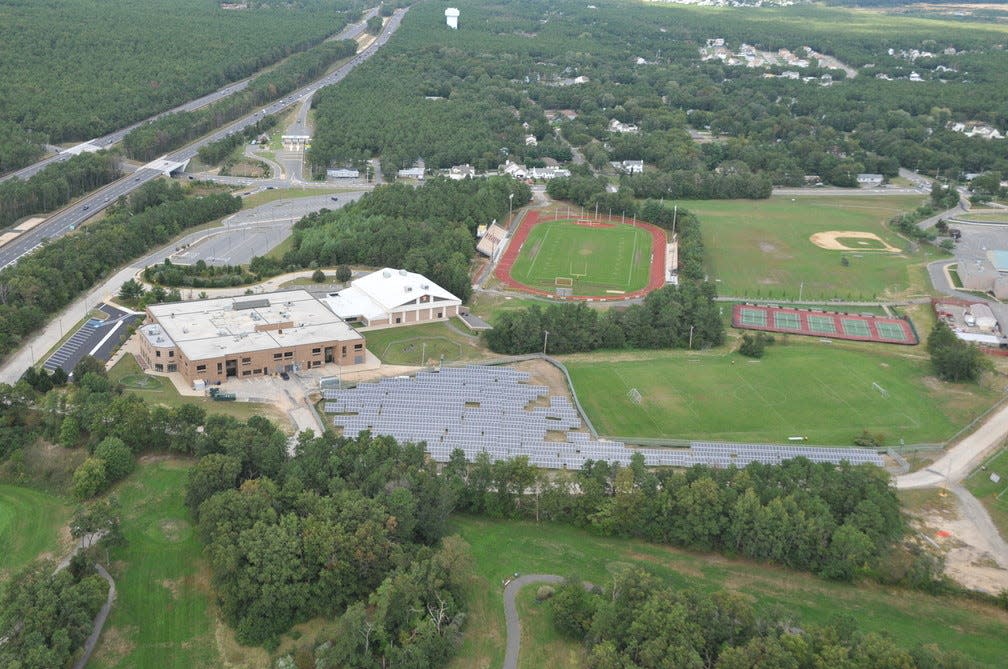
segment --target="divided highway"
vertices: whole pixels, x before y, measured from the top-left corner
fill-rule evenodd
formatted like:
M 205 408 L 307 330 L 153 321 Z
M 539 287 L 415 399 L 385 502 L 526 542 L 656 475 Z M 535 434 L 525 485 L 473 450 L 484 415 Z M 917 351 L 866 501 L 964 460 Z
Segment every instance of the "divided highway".
M 143 167 L 132 174 L 122 178 L 87 196 L 0 248 L 0 269 L 13 263 L 39 246 L 43 240 L 60 237 L 79 226 L 92 216 L 111 205 L 121 196 L 126 195 L 144 184 L 163 175 L 160 170 Z M 203 146 L 245 129 L 254 124 L 264 115 L 275 114 L 295 105 L 312 96 L 320 89 L 339 82 L 357 66 L 372 56 L 384 45 L 399 26 L 407 9 L 398 9 L 389 19 L 379 37 L 370 45 L 332 73 L 295 91 L 284 98 L 231 123 L 175 152 L 167 154 L 163 159 L 173 162 L 185 162 L 193 158 Z M 348 36 L 361 34 L 365 24 L 355 24 L 340 34 Z M 125 129 L 97 141 L 129 132 Z M 219 90 L 214 96 L 224 97 Z

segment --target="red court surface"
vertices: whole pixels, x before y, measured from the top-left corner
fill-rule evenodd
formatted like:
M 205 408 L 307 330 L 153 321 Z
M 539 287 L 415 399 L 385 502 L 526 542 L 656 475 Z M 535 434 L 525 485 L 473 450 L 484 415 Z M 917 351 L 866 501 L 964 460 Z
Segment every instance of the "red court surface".
M 510 288 L 522 292 L 563 300 L 588 301 L 618 301 L 639 298 L 665 285 L 665 277 L 666 235 L 663 229 L 651 224 L 642 222 L 629 222 L 615 218 L 604 217 L 587 225 L 594 227 L 610 227 L 621 223 L 634 226 L 649 231 L 652 241 L 652 261 L 649 271 L 648 285 L 643 289 L 616 295 L 583 295 L 559 296 L 554 293 L 528 286 L 515 280 L 511 275 L 511 269 L 519 254 L 532 228 L 546 222 L 574 220 L 567 217 L 559 217 L 540 219 L 538 212 L 532 211 L 527 214 L 498 262 L 494 272 L 495 277 Z
M 905 319 L 860 314 L 748 304 L 736 304 L 733 309 L 732 325 L 736 328 L 814 336 L 822 338 L 839 339 L 909 345 L 920 343 L 917 334 L 911 323 Z

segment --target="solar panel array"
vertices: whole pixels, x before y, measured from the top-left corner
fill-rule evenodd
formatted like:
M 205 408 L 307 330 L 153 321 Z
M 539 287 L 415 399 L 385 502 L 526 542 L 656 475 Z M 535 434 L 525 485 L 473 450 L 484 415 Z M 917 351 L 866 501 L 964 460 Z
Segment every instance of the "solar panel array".
M 866 462 L 882 466 L 881 456 L 869 449 L 705 442 L 693 442 L 688 449 L 652 448 L 630 449 L 621 442 L 594 439 L 581 429 L 581 418 L 566 396 L 549 396 L 547 387 L 528 384 L 529 374 L 508 367 L 472 366 L 421 372 L 415 377 L 387 378 L 351 389 L 323 388 L 324 411 L 333 415 L 334 426 L 341 427 L 345 436 L 353 437 L 364 431 L 391 436 L 402 442 L 425 442 L 432 460 L 446 463 L 454 449 L 461 449 L 471 462 L 483 451 L 494 461 L 525 455 L 533 466 L 556 469 L 580 469 L 588 459 L 629 464 L 633 452 L 640 452 L 649 466 L 688 467 L 697 464 L 725 467 L 732 465 L 743 467 L 753 461 L 775 464 L 801 455 L 815 462 Z

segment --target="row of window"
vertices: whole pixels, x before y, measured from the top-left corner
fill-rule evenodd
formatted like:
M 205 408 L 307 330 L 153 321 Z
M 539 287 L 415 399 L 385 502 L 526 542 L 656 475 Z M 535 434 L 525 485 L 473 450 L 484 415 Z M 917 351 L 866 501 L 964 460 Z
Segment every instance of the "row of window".
M 175 352 L 173 349 L 168 351 L 168 357 L 173 358 L 175 354 Z M 161 357 L 161 350 L 156 350 L 155 353 L 156 353 L 156 357 Z

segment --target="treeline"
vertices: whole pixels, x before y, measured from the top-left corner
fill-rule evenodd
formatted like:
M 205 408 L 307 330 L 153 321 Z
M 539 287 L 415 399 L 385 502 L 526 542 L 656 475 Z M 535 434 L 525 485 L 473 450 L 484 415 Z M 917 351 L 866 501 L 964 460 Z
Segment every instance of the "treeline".
M 235 133 L 201 147 L 198 152 L 199 160 L 208 165 L 215 165 L 221 162 L 238 147 L 275 127 L 277 120 L 272 114 L 263 117 L 240 133 Z
M 472 292 L 468 266 L 475 250 L 475 231 L 478 225 L 506 219 L 510 203 L 514 209 L 527 203 L 532 194 L 527 185 L 509 178 L 459 180 L 433 179 L 418 188 L 397 184 L 383 186 L 336 211 L 323 211 L 308 215 L 294 226 L 291 250 L 286 253 L 280 264 L 287 267 L 311 267 L 357 264 L 402 268 L 422 274 L 465 301 Z M 269 260 L 256 258 L 249 266 L 257 271 L 269 271 Z
M 79 648 L 83 646 L 92 629 L 93 619 L 105 601 L 109 585 L 89 567 L 87 561 L 74 559 L 68 568 L 53 574 L 53 562 L 38 561 L 10 577 L 0 605 L 0 665 L 8 669 L 51 669 L 57 667 L 66 667 Z
M 240 207 L 241 200 L 226 194 L 216 194 L 199 197 L 188 197 L 177 183 L 157 181 L 145 185 L 130 197 L 129 202 L 120 203 L 108 209 L 104 218 L 88 225 L 78 232 L 49 241 L 32 253 L 0 271 L 0 358 L 21 345 L 25 337 L 40 327 L 59 311 L 115 268 L 166 242 L 182 231 L 237 211 Z
M 898 582 L 931 589 L 942 566 L 924 552 L 908 554 L 894 543 L 902 537 L 904 526 L 887 471 L 871 465 L 814 463 L 799 457 L 777 465 L 752 463 L 743 468 L 716 469 L 698 465 L 685 470 L 647 470 L 639 453 L 628 468 L 599 461 L 588 463 L 570 478 L 541 475 L 522 457 L 492 463 L 484 453 L 469 467 L 460 451 L 454 452 L 443 473 L 457 493 L 459 510 L 500 518 L 521 518 L 563 522 L 607 536 L 630 537 L 702 551 L 715 551 L 813 572 L 835 580 L 849 580 L 869 575 L 886 582 Z
M 534 304 L 524 309 L 504 312 L 485 336 L 488 345 L 494 352 L 515 355 L 544 350 L 544 331 L 548 331 L 547 352 L 553 354 L 584 352 L 600 349 L 641 348 L 685 348 L 704 349 L 724 343 L 725 334 L 713 284 L 687 281 L 677 285 L 667 285 L 647 295 L 642 304 L 632 305 L 624 310 L 612 309 L 602 312 L 580 303 L 551 304 L 544 308 Z
M 87 193 L 119 178 L 122 174 L 117 156 L 105 151 L 94 153 L 84 153 L 61 162 L 55 162 L 26 180 L 10 179 L 0 183 L 0 228 L 9 226 L 20 219 L 33 214 L 52 211 L 70 202 L 73 198 Z
M 167 257 L 162 263 L 146 267 L 143 272 L 143 279 L 150 283 L 173 287 L 212 288 L 230 287 L 244 285 L 261 279 L 262 275 L 250 272 L 240 265 L 231 266 L 227 265 L 221 266 L 209 265 L 202 259 L 191 265 L 178 265 L 172 263 Z
M 352 40 L 325 42 L 307 51 L 293 55 L 278 67 L 253 79 L 246 89 L 198 110 L 169 114 L 138 127 L 124 137 L 123 146 L 128 157 L 139 160 L 150 160 L 176 148 L 250 112 L 257 107 L 276 99 L 321 76 L 330 65 L 355 53 L 357 44 Z
M 85 140 L 124 127 L 250 75 L 290 55 L 308 49 L 342 28 L 365 4 L 359 0 L 308 0 L 300 2 L 255 3 L 263 7 L 246 11 L 223 11 L 218 3 L 201 0 L 151 0 L 142 4 L 119 3 L 96 12 L 93 0 L 69 0 L 58 2 L 7 3 L 0 27 L 0 84 L 4 93 L 0 113 L 0 151 L 0 173 L 23 166 L 38 158 L 43 144 Z
M 755 667 L 841 667 L 848 669 L 875 669 L 886 667 L 909 669 L 964 669 L 974 664 L 958 652 L 942 650 L 938 644 L 920 645 L 908 652 L 886 635 L 859 632 L 854 617 L 838 609 L 827 625 L 798 626 L 797 621 L 757 609 L 748 597 L 729 591 L 706 592 L 696 589 L 677 589 L 639 568 L 628 568 L 615 575 L 603 588 L 586 591 L 581 581 L 574 576 L 558 587 L 548 603 L 552 625 L 562 635 L 586 645 L 588 669 L 649 668 L 702 669 L 751 669 Z
M 286 458 L 286 439 L 264 419 L 253 418 L 245 425 L 212 434 L 203 444 L 205 455 L 190 472 L 185 501 L 197 519 L 197 534 L 208 550 L 216 595 L 224 616 L 243 643 L 272 644 L 293 625 L 317 616 L 339 617 L 339 631 L 324 648 L 325 666 L 439 666 L 452 654 L 464 619 L 462 587 L 467 577 L 465 547 L 455 540 L 435 549 L 445 533 L 447 518 L 455 503 L 449 487 L 419 446 L 402 446 L 385 437 L 346 440 L 302 433 L 293 458 Z

